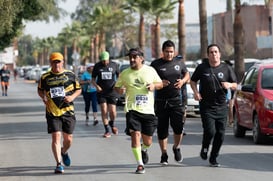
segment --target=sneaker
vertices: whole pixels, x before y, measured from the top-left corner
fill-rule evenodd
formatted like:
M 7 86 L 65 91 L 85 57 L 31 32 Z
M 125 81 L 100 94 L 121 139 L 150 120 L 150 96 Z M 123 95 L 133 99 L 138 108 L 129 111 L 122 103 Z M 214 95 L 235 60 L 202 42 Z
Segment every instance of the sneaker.
M 144 174 L 145 173 L 145 169 L 143 165 L 138 165 L 137 170 L 134 172 L 137 174 Z
M 168 157 L 167 153 L 163 153 L 161 157 L 161 159 L 160 163 L 163 165 L 168 165 Z
M 203 160 L 207 160 L 208 149 L 206 148 L 202 148 L 200 154 L 200 156 Z
M 210 162 L 210 166 L 213 167 L 220 167 L 220 165 L 216 160 L 216 158 L 210 157 L 209 162 Z
M 105 132 L 103 136 L 105 138 L 110 138 L 111 136 L 112 135 L 108 132 Z
M 112 128 L 112 133 L 116 135 L 118 134 L 118 130 L 117 127 L 112 127 L 111 130 Z
M 54 171 L 55 174 L 60 174 L 64 173 L 64 167 L 61 165 L 57 165 Z
M 93 125 L 94 126 L 95 126 L 99 123 L 98 120 L 94 120 Z
M 71 161 L 69 156 L 68 153 L 64 154 L 62 152 L 62 159 L 65 166 L 70 166 L 71 165 Z
M 142 158 L 143 163 L 146 164 L 148 163 L 149 159 L 148 151 L 146 150 L 141 150 Z
M 174 158 L 177 162 L 181 163 L 183 161 L 183 157 L 181 153 L 180 148 L 175 148 L 173 147 Z

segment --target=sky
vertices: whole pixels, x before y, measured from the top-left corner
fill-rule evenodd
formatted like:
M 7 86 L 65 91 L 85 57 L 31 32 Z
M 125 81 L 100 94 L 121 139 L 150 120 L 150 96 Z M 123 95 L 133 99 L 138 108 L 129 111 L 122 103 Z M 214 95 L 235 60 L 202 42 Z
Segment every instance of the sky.
M 53 21 L 49 23 L 43 22 L 29 22 L 25 24 L 26 26 L 24 33 L 32 35 L 34 37 L 45 38 L 53 35 L 55 38 L 62 29 L 64 27 L 68 24 L 71 24 L 71 20 L 69 16 L 66 17 L 62 18 L 61 20 L 57 22 L 53 22 Z M 185 18 L 186 24 L 189 23 L 198 23 L 199 21 L 199 9 L 198 4 L 199 0 L 184 0 L 185 8 Z M 207 12 L 207 16 L 211 16 L 211 15 L 226 11 L 226 0 L 206 0 Z M 65 9 L 69 12 L 74 12 L 78 4 L 78 0 L 67 0 L 66 3 L 62 2 L 60 6 L 64 9 Z M 265 0 L 241 0 L 241 3 L 246 2 L 258 4 L 263 4 Z

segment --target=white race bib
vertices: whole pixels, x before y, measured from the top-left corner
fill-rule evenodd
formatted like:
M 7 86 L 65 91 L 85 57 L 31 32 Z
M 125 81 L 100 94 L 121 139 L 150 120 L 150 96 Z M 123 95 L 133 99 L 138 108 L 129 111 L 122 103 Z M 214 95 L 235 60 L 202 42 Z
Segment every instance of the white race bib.
M 148 104 L 148 96 L 144 95 L 136 95 L 135 100 L 135 104 L 138 106 L 144 106 Z
M 111 80 L 112 78 L 112 72 L 101 72 L 101 76 L 102 80 Z
M 51 98 L 61 97 L 65 97 L 65 93 L 64 86 L 62 86 L 58 87 L 50 88 L 50 94 Z

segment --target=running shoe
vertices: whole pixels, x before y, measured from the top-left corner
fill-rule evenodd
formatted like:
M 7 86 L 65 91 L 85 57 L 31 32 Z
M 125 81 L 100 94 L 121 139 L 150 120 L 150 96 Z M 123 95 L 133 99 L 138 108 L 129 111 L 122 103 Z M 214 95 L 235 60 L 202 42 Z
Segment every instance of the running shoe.
M 54 171 L 55 174 L 60 174 L 64 173 L 64 167 L 61 165 L 57 165 Z
M 110 132 L 105 132 L 103 136 L 105 138 L 110 138 L 111 136 Z
M 62 157 L 64 165 L 66 166 L 70 166 L 71 164 L 71 160 L 68 154 L 69 153 L 63 154 L 62 152 Z
M 145 169 L 143 165 L 138 165 L 137 170 L 134 172 L 137 174 L 144 174 L 145 173 Z
M 210 157 L 209 162 L 210 162 L 210 166 L 213 167 L 220 167 L 220 165 L 217 161 L 216 158 L 212 157 Z
M 161 157 L 161 159 L 160 163 L 163 165 L 168 165 L 168 157 L 167 153 L 163 153 Z
M 175 148 L 173 147 L 174 158 L 177 162 L 181 163 L 183 161 L 183 157 L 181 153 L 180 148 Z
M 141 150 L 142 158 L 143 163 L 146 164 L 148 163 L 149 159 L 149 157 L 147 149 L 145 150 Z
M 202 148 L 200 154 L 200 156 L 203 160 L 207 160 L 208 149 L 206 148 Z
M 111 126 L 112 132 L 113 134 L 117 135 L 118 133 L 118 128 L 113 126 L 112 128 Z
M 99 123 L 98 120 L 94 120 L 93 125 L 94 126 L 95 126 Z

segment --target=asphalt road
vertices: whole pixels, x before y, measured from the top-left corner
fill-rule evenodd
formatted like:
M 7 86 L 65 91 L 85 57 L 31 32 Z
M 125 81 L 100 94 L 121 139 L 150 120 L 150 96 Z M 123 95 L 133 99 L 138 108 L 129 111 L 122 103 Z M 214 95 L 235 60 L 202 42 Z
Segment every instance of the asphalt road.
M 130 146 L 130 138 L 123 133 L 125 126 L 125 120 L 123 111 L 121 107 L 118 108 L 118 116 L 116 124 L 120 131 L 119 135 L 107 139 L 101 138 L 104 131 L 101 121 L 96 127 L 92 126 L 86 127 L 84 120 L 84 104 L 81 96 L 75 101 L 76 115 L 78 120 L 74 135 L 74 142 L 72 147 L 69 152 L 72 160 L 72 167 L 65 167 L 65 173 L 61 175 L 52 174 L 55 167 L 55 162 L 51 152 L 51 137 L 47 133 L 43 105 L 36 93 L 37 83 L 20 79 L 17 82 L 11 81 L 8 97 L 0 97 L 0 181 L 25 181 L 64 180 L 68 181 L 83 180 L 93 181 L 94 180 L 108 180 L 115 181 L 119 180 L 134 181 L 138 180 L 157 181 L 175 180 L 194 181 L 200 180 L 205 181 L 258 181 L 267 181 L 272 179 L 273 175 L 273 155 L 272 142 L 265 145 L 254 145 L 250 133 L 244 139 L 236 139 L 232 134 L 231 128 L 227 128 L 226 138 L 218 160 L 222 166 L 219 168 L 212 168 L 208 166 L 208 161 L 203 161 L 199 156 L 200 147 L 202 135 L 202 129 L 199 117 L 188 117 L 186 124 L 186 130 L 187 134 L 184 138 L 182 148 L 182 152 L 184 156 L 184 160 L 182 164 L 176 163 L 173 158 L 172 147 L 172 136 L 170 136 L 168 148 L 169 158 L 169 165 L 164 167 L 159 164 L 160 158 L 160 152 L 156 136 L 154 136 L 154 143 L 149 151 L 150 160 L 146 167 L 146 173 L 141 175 L 135 174 L 136 164 Z

